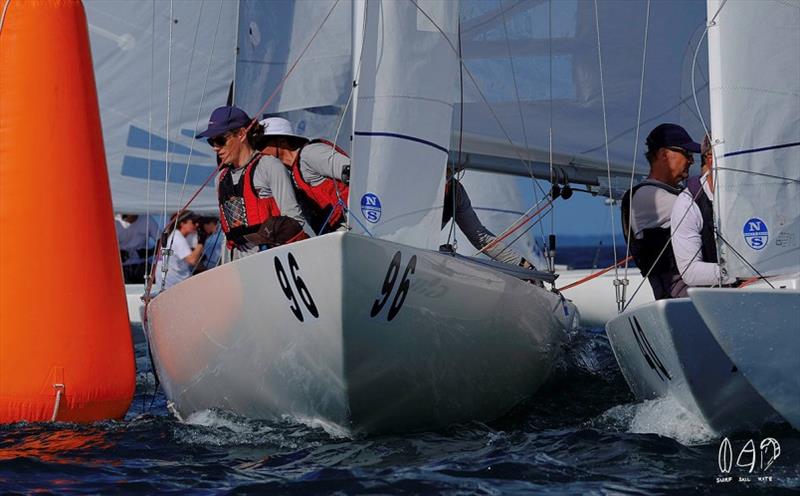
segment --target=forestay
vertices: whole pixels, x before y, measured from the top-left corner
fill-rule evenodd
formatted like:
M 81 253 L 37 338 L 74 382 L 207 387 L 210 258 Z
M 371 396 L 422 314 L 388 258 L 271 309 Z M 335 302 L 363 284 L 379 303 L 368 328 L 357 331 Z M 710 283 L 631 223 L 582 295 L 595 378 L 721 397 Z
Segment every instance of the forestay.
M 89 0 L 85 2 L 114 208 L 118 211 L 136 213 L 174 211 L 181 207 L 216 168 L 216 159 L 207 145 L 194 139 L 198 122 L 203 125 L 215 107 L 225 104 L 233 75 L 237 3 L 222 0 L 157 2 L 135 2 L 120 0 Z M 217 201 L 213 187 L 206 189 L 192 204 L 193 210 L 207 212 L 217 211 Z M 165 176 L 167 176 L 167 189 L 165 197 Z
M 417 247 L 433 249 L 438 247 L 444 194 L 445 169 L 450 141 L 453 103 L 457 97 L 458 59 L 451 41 L 457 39 L 458 3 L 430 1 L 405 2 L 366 2 L 364 41 L 358 76 L 349 206 L 349 220 L 353 231 Z
M 716 17 L 708 32 L 710 64 L 712 131 L 715 142 L 714 152 L 717 169 L 717 194 L 714 207 L 721 238 L 718 242 L 721 259 L 729 274 L 740 277 L 796 272 L 800 266 L 800 86 L 800 3 L 796 0 L 767 1 L 763 0 L 721 2 L 717 0 L 708 0 L 709 18 Z

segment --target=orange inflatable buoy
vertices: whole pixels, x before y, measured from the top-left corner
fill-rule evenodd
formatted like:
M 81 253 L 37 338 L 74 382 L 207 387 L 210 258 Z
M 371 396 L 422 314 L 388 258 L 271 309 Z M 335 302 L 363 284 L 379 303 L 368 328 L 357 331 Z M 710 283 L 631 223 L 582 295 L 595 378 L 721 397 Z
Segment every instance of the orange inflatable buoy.
M 85 13 L 78 0 L 12 0 L 0 2 L 6 9 L 0 25 L 0 423 L 59 420 L 77 422 L 122 418 L 130 405 L 135 387 L 135 365 L 115 230 Z

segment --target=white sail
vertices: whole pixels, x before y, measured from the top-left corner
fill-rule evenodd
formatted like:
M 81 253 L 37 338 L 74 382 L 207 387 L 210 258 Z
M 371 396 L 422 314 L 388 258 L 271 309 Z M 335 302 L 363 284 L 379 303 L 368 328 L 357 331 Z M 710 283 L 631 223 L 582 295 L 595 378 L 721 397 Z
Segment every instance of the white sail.
M 422 248 L 438 248 L 444 192 L 445 170 L 449 150 L 453 103 L 456 97 L 458 74 L 458 59 L 451 44 L 456 39 L 458 3 L 429 1 L 407 2 L 384 1 L 366 3 L 366 26 L 358 82 L 349 205 L 349 222 L 355 232 Z
M 235 36 L 236 3 L 223 0 L 156 2 L 139 2 L 107 0 L 85 1 L 113 202 L 116 210 L 133 213 L 160 213 L 165 207 L 165 175 L 167 179 L 166 209 L 171 212 L 180 208 L 216 168 L 216 159 L 207 144 L 193 139 L 198 127 L 203 127 L 213 109 L 226 103 L 229 87 L 233 79 Z M 209 212 L 218 210 L 213 183 L 191 205 L 194 210 Z
M 714 148 L 717 172 L 715 208 L 720 238 L 718 243 L 721 260 L 730 275 L 744 277 L 794 272 L 800 268 L 800 110 L 800 1 L 738 1 L 722 2 L 711 0 L 708 4 L 709 19 L 715 18 L 708 32 L 711 85 L 712 133 L 717 144 Z
M 609 157 L 612 175 L 622 180 L 616 190 L 626 190 L 634 153 L 643 49 L 647 19 L 647 2 L 600 0 L 596 17 L 593 3 L 574 0 L 546 1 L 464 0 L 457 2 L 428 2 L 432 7 L 447 3 L 459 10 L 464 62 L 464 110 L 463 131 L 460 117 L 461 105 L 456 105 L 452 125 L 451 160 L 455 160 L 460 142 L 464 167 L 527 176 L 549 177 L 550 130 L 553 136 L 553 162 L 562 168 L 573 182 L 595 185 L 607 184 L 602 92 L 605 96 Z M 337 143 L 349 151 L 350 119 L 341 117 L 351 92 L 354 62 L 359 63 L 362 21 L 354 16 L 380 2 L 343 0 L 274 1 L 267 9 L 262 2 L 241 1 L 236 102 L 250 113 L 258 112 L 296 60 L 298 64 L 263 113 L 280 114 L 290 119 L 306 135 L 333 138 L 341 120 L 342 126 Z M 706 49 L 695 50 L 704 30 L 705 8 L 701 2 L 653 2 L 650 7 L 637 167 L 639 176 L 648 172 L 641 147 L 647 132 L 661 122 L 676 122 L 686 127 L 693 136 L 702 136 L 703 129 L 694 102 L 691 80 L 693 55 L 698 52 L 695 78 L 699 110 L 708 121 L 708 105 Z M 603 62 L 602 89 L 597 39 L 599 25 Z M 458 84 L 459 74 L 453 75 L 453 83 Z M 457 46 L 457 35 L 450 38 Z
M 345 124 L 339 132 L 338 144 L 349 151 L 350 122 L 342 117 L 352 86 L 352 64 L 351 47 L 353 34 L 352 7 L 350 0 L 277 0 L 267 3 L 254 0 L 240 1 L 235 96 L 235 103 L 255 117 L 261 118 L 265 114 L 282 116 L 290 120 L 298 133 L 311 137 L 322 137 L 333 140 L 341 121 Z

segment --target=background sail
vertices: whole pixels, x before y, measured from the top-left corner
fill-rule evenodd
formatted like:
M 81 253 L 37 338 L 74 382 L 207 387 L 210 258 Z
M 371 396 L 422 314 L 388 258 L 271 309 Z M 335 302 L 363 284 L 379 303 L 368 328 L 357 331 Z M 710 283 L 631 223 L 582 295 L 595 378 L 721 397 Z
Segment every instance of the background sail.
M 594 2 L 573 0 L 545 1 L 493 1 L 465 0 L 461 8 L 462 48 L 466 66 L 478 83 L 464 75 L 464 152 L 468 152 L 467 167 L 528 175 L 530 171 L 520 158 L 532 161 L 532 171 L 541 178 L 549 175 L 549 131 L 552 119 L 554 162 L 565 170 L 572 181 L 595 185 L 607 182 L 597 33 L 599 24 L 610 160 L 614 175 L 629 176 L 633 157 L 648 2 L 600 0 L 596 17 Z M 702 136 L 702 128 L 695 109 L 690 78 L 692 57 L 705 27 L 705 7 L 702 2 L 654 2 L 650 6 L 644 89 L 637 166 L 639 174 L 647 173 L 642 144 L 647 133 L 662 121 L 680 123 L 694 136 Z M 708 115 L 705 50 L 700 51 L 696 76 L 699 104 L 706 120 Z M 476 88 L 490 101 L 488 107 Z M 458 114 L 454 120 L 458 129 Z
M 222 0 L 158 2 L 140 2 L 105 0 L 85 1 L 112 195 L 115 210 L 133 213 L 160 213 L 164 207 L 164 180 L 168 173 L 167 211 L 174 211 L 181 207 L 216 167 L 216 159 L 206 143 L 194 139 L 197 126 L 204 128 L 212 109 L 226 103 L 234 68 L 236 2 Z M 191 206 L 195 211 L 217 212 L 217 202 L 212 183 Z M 169 134 L 166 122 L 169 109 Z M 170 22 L 170 5 L 174 16 Z
M 348 0 L 275 0 L 268 3 L 256 0 L 242 0 L 240 4 L 238 45 L 239 49 L 236 66 L 235 102 L 255 117 L 262 118 L 264 114 L 281 116 L 290 120 L 298 133 L 311 137 L 323 137 L 333 141 L 341 121 L 343 125 L 336 142 L 346 150 L 350 149 L 351 122 L 349 118 L 342 116 L 352 85 L 352 3 Z M 277 87 L 295 63 L 297 63 L 282 88 Z M 260 115 L 255 116 L 277 89 L 277 93 Z
M 714 149 L 717 171 L 717 195 L 714 205 L 720 233 L 719 251 L 724 264 L 731 275 L 742 277 L 755 276 L 757 271 L 763 275 L 796 272 L 800 267 L 800 219 L 798 209 L 800 202 L 800 1 L 750 1 L 722 2 L 711 0 L 708 4 L 709 19 L 719 10 L 715 23 L 709 30 L 711 84 L 712 134 L 718 143 Z
M 444 34 L 455 41 L 458 23 L 457 3 L 428 1 L 404 2 L 367 2 L 364 42 L 358 80 L 349 207 L 349 221 L 354 232 L 368 232 L 374 236 L 424 248 L 438 248 L 444 193 L 445 172 L 452 124 L 452 106 L 456 96 L 458 73 L 458 59 Z

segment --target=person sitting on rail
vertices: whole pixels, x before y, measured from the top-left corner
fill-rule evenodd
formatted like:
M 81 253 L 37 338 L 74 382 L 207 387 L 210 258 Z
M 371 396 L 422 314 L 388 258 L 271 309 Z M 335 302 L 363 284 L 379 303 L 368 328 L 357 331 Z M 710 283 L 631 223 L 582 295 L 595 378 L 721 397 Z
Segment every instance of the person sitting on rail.
M 482 250 L 486 255 L 495 260 L 529 269 L 536 269 L 533 265 L 520 254 L 502 242 L 498 242 L 496 236 L 482 224 L 473 208 L 466 190 L 459 180 L 452 175 L 452 170 L 448 167 L 446 175 L 445 195 L 444 199 L 442 221 L 442 230 L 452 218 L 476 250 Z
M 297 195 L 315 232 L 320 234 L 342 228 L 345 221 L 345 209 L 348 199 L 349 189 L 350 159 L 344 151 L 333 143 L 324 139 L 309 139 L 294 132 L 292 125 L 288 120 L 278 117 L 270 117 L 259 122 L 264 128 L 264 134 L 256 140 L 257 146 L 264 155 L 275 157 L 279 160 L 290 170 L 294 184 L 297 189 Z
M 631 253 L 643 276 L 647 278 L 652 288 L 655 299 L 675 298 L 684 293 L 686 284 L 681 280 L 670 240 L 670 219 L 674 202 L 681 191 L 680 182 L 687 178 L 689 166 L 694 162 L 693 154 L 701 151 L 700 144 L 693 141 L 684 128 L 676 124 L 664 123 L 653 129 L 646 139 L 647 149 L 645 155 L 651 168 L 648 177 L 623 195 L 621 216 L 623 231 Z
M 681 297 L 688 296 L 687 290 L 689 286 L 709 286 L 732 283 L 734 281 L 727 277 L 721 277 L 714 231 L 713 209 L 714 189 L 713 156 L 709 135 L 705 136 L 701 151 L 701 176 L 690 177 L 687 181 L 687 186 L 676 198 L 672 208 L 670 221 L 672 238 L 672 246 L 677 267 L 685 286 L 676 296 Z

